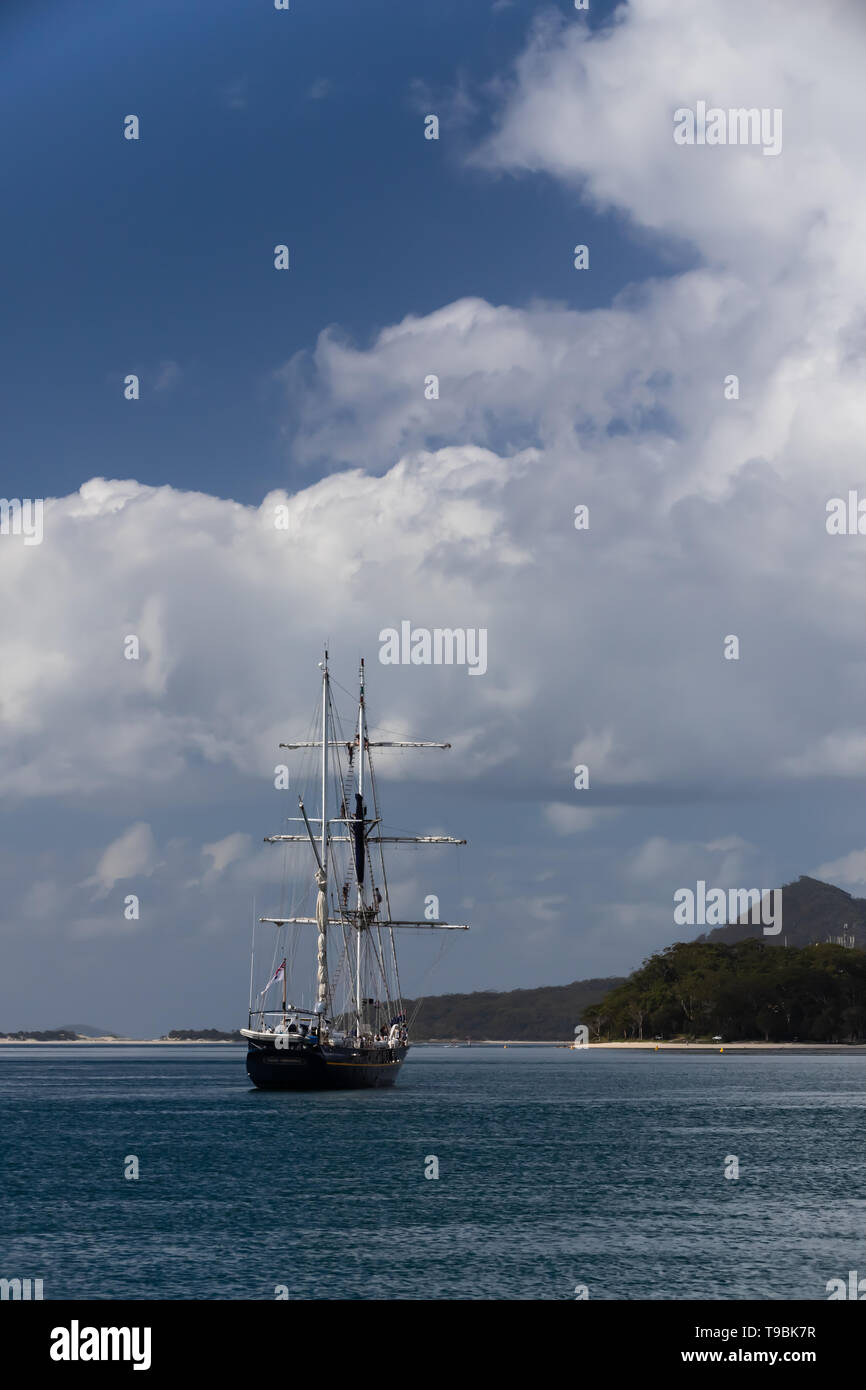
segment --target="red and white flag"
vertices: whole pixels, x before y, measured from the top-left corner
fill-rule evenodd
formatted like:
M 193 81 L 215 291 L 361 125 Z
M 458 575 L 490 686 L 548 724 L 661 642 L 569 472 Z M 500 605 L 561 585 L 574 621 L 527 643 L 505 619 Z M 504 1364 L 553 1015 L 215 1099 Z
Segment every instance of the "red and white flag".
M 286 959 L 284 958 L 271 979 L 262 991 L 262 994 L 266 993 L 272 984 L 284 977 L 285 973 Z

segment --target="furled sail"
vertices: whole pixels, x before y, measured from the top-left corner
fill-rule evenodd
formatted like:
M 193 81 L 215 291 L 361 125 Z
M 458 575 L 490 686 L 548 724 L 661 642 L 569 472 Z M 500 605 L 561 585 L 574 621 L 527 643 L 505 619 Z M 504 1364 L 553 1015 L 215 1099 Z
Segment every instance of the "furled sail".
M 316 871 L 316 879 L 318 886 L 318 891 L 316 907 L 316 920 L 318 928 L 317 975 L 317 996 L 320 1003 L 326 1004 L 328 991 L 327 976 L 327 952 L 326 931 L 328 920 L 328 909 L 326 889 L 327 878 L 325 872 L 321 868 Z
M 354 859 L 357 881 L 360 886 L 364 881 L 365 856 L 364 831 L 365 810 L 361 795 L 356 793 L 355 800 L 355 815 L 354 820 L 351 824 L 351 833 L 353 844 Z

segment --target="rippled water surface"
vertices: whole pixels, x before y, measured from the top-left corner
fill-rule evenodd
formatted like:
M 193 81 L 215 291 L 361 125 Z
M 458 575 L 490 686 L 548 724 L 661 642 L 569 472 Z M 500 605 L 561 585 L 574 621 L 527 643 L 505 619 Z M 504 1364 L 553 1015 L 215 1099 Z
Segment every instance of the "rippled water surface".
M 415 1048 L 394 1090 L 299 1095 L 256 1092 L 247 1085 L 243 1047 L 0 1047 L 0 1277 L 43 1278 L 45 1298 L 272 1299 L 279 1284 L 294 1298 L 569 1299 L 579 1283 L 601 1299 L 826 1299 L 826 1280 L 866 1266 L 866 1056 L 688 1055 L 533 1049 Z M 139 1180 L 123 1179 L 128 1154 L 139 1159 Z M 738 1180 L 723 1177 L 728 1155 L 739 1160 Z M 435 1154 L 440 1178 L 425 1179 L 425 1161 Z

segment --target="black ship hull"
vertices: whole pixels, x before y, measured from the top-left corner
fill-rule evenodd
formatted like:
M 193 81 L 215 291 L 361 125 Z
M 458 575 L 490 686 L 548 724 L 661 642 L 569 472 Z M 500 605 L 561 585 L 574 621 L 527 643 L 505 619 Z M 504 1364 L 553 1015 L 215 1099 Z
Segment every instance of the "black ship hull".
M 341 1047 L 322 1048 L 315 1044 L 295 1044 L 280 1048 L 270 1041 L 260 1042 L 251 1040 L 246 1061 L 247 1074 L 255 1086 L 262 1089 L 303 1090 L 352 1089 L 393 1086 L 408 1050 L 408 1046 L 392 1047 L 384 1046 L 363 1048 Z

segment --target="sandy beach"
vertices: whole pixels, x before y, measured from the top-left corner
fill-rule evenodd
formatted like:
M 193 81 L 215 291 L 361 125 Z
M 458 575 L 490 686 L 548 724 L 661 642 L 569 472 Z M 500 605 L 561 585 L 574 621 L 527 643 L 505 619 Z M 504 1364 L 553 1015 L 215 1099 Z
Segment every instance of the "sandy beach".
M 613 1050 L 700 1052 L 796 1053 L 803 1054 L 839 1053 L 866 1053 L 866 1045 L 837 1043 L 796 1043 L 762 1042 L 701 1043 L 643 1042 L 616 1042 L 591 1044 L 592 1049 Z

